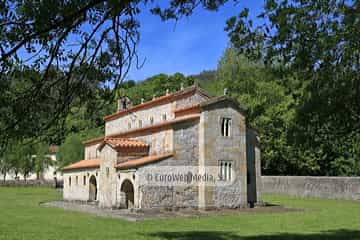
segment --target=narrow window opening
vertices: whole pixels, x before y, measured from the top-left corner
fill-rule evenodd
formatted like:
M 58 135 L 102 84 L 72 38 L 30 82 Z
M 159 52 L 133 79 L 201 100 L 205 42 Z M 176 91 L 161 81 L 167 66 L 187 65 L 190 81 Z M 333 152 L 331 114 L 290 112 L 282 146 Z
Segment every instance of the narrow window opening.
M 167 115 L 165 114 L 163 114 L 162 117 L 165 122 L 167 118 Z
M 221 123 L 221 132 L 222 136 L 228 137 L 230 136 L 231 128 L 231 119 L 229 118 L 222 118 Z
M 219 176 L 220 180 L 224 181 L 228 181 L 232 179 L 232 162 L 230 161 L 225 161 L 221 160 L 220 162 L 219 160 Z
M 78 176 L 76 176 L 76 185 L 78 185 Z
M 71 177 L 69 177 L 69 186 L 71 186 Z
M 86 186 L 86 176 L 83 176 L 83 185 Z
M 138 123 L 140 129 L 142 126 L 142 120 L 139 120 Z
M 150 117 L 150 124 L 152 125 L 154 122 L 154 118 L 152 117 Z
M 233 179 L 232 178 L 232 165 L 230 162 L 228 168 L 229 169 L 228 176 L 229 180 Z
M 220 180 L 223 180 L 223 164 L 224 163 L 220 162 Z

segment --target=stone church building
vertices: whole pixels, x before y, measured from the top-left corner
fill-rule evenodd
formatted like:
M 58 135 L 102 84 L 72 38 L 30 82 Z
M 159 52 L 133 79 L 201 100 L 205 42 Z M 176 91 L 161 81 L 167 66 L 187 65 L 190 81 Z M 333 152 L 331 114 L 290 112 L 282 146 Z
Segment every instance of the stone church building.
M 260 201 L 260 151 L 259 140 L 255 131 L 246 125 L 244 112 L 237 102 L 226 96 L 213 97 L 195 85 L 173 93 L 169 93 L 132 107 L 130 99 L 125 97 L 118 100 L 118 112 L 104 117 L 105 125 L 105 136 L 85 141 L 85 160 L 77 162 L 63 168 L 64 189 L 63 194 L 65 200 L 74 201 L 96 201 L 100 207 L 117 208 L 180 208 L 184 207 L 199 208 L 233 208 L 251 206 Z M 188 185 L 162 186 L 145 184 L 142 176 L 151 173 L 151 169 L 167 166 L 192 166 L 198 168 L 199 172 L 209 166 L 216 166 L 222 181 L 232 181 L 227 184 L 208 185 L 200 183 L 196 185 Z

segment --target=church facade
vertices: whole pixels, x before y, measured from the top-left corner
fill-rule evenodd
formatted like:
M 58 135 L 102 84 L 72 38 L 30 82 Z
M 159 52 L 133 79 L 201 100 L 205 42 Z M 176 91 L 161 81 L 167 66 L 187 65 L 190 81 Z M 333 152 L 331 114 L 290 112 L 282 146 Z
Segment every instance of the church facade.
M 63 192 L 64 200 L 75 201 L 95 201 L 100 207 L 113 208 L 233 208 L 249 206 L 261 201 L 260 146 L 256 131 L 247 126 L 244 112 L 237 102 L 226 96 L 213 97 L 195 85 L 174 93 L 170 93 L 135 106 L 131 106 L 131 101 L 125 97 L 118 100 L 118 111 L 111 115 L 104 117 L 105 125 L 105 136 L 85 141 L 85 159 L 63 168 L 64 187 Z M 150 184 L 144 177 L 154 173 L 154 169 L 165 174 L 170 174 L 177 169 L 189 166 L 203 174 L 209 167 L 219 172 L 215 175 L 220 179 L 213 184 L 204 183 L 167 185 L 163 184 Z

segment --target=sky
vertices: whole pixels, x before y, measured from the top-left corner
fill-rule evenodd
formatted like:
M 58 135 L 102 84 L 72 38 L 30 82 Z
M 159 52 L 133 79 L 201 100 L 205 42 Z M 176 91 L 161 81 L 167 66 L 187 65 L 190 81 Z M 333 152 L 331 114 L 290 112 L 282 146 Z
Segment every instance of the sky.
M 138 53 L 141 61 L 146 60 L 142 68 L 138 69 L 133 65 L 128 75 L 128 79 L 139 81 L 160 73 L 171 74 L 178 72 L 188 75 L 199 73 L 204 70 L 215 70 L 218 62 L 229 42 L 227 34 L 224 30 L 226 20 L 232 16 L 238 15 L 244 7 L 250 8 L 250 17 L 254 20 L 256 15 L 260 12 L 263 5 L 263 0 L 252 0 L 248 1 L 242 0 L 236 4 L 231 2 L 222 7 L 216 12 L 208 11 L 200 8 L 196 9 L 193 15 L 186 18 L 182 18 L 179 22 L 169 21 L 165 22 L 161 21 L 159 17 L 151 14 L 148 9 L 144 9 L 139 16 L 140 24 L 140 41 L 138 47 Z

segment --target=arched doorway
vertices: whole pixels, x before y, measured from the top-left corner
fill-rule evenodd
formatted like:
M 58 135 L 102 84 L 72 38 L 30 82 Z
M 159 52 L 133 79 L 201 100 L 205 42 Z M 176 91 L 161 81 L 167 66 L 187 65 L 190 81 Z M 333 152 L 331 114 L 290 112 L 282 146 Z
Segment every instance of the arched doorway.
M 121 188 L 121 192 L 124 192 L 125 194 L 125 198 L 126 208 L 130 208 L 133 207 L 134 203 L 134 189 L 133 185 L 130 180 L 127 179 L 122 183 Z
M 89 180 L 89 200 L 92 201 L 96 201 L 97 199 L 97 183 L 96 179 L 94 175 L 92 175 Z

